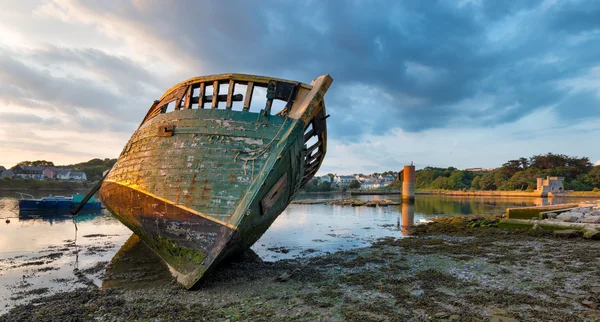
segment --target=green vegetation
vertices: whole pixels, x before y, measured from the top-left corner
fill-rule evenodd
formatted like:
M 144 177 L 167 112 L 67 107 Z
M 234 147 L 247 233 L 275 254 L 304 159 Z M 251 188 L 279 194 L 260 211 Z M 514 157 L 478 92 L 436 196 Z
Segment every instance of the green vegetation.
M 13 179 L 7 178 L 0 178 L 0 189 L 11 190 L 24 190 L 67 190 L 88 189 L 94 185 L 90 182 L 80 182 L 64 181 L 46 180 L 24 179 L 17 178 Z
M 361 186 L 360 182 L 356 180 L 352 180 L 349 184 L 348 188 L 351 189 L 357 189 L 361 187 Z
M 460 170 L 452 167 L 446 168 L 437 168 L 429 167 L 416 171 L 416 189 L 465 190 L 477 190 L 532 191 L 536 189 L 536 178 L 544 178 L 548 176 L 559 176 L 565 178 L 564 183 L 565 190 L 588 191 L 600 189 L 600 166 L 593 166 L 588 157 L 573 157 L 565 155 L 549 153 L 545 155 L 537 155 L 528 159 L 523 157 L 504 163 L 501 167 L 489 172 L 475 172 Z M 400 189 L 401 183 L 395 181 L 394 185 Z
M 54 163 L 50 161 L 42 160 L 38 160 L 34 161 L 23 161 L 18 163 L 15 167 L 18 165 L 27 166 L 42 166 L 44 167 L 49 166 L 53 167 L 54 165 Z
M 74 171 L 80 171 L 85 172 L 88 180 L 91 181 L 96 181 L 101 179 L 103 172 L 109 169 L 116 163 L 117 159 L 111 159 L 107 158 L 103 159 L 96 158 L 85 162 L 63 166 L 71 169 Z
M 101 179 L 103 172 L 109 169 L 116 163 L 117 159 L 112 159 L 108 158 L 102 159 L 96 158 L 88 161 L 75 164 L 55 166 L 53 162 L 44 160 L 28 161 L 21 161 L 16 165 L 11 168 L 12 169 L 19 165 L 28 166 L 36 166 L 47 167 L 45 166 L 68 169 L 72 171 L 76 171 L 85 172 L 88 181 L 96 181 Z M 32 183 L 31 183 L 30 187 L 37 185 Z
M 320 182 L 316 179 L 312 179 L 304 188 L 303 191 L 308 192 L 326 192 L 334 190 L 334 188 L 331 183 L 326 181 Z
M 191 272 L 199 266 L 204 265 L 205 254 L 200 250 L 182 246 L 174 239 L 166 237 L 161 237 L 160 234 L 157 238 L 155 247 L 162 256 L 166 257 L 167 262 L 178 270 L 185 272 Z

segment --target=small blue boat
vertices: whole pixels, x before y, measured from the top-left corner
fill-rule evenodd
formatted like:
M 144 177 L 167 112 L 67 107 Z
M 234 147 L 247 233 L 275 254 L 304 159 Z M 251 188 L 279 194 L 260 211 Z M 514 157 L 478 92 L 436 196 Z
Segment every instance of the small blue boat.
M 21 212 L 26 211 L 54 211 L 58 210 L 67 212 L 75 209 L 83 199 L 84 195 L 79 194 L 75 194 L 69 197 L 63 196 L 55 196 L 49 195 L 48 197 L 44 197 L 40 199 L 34 199 L 32 195 L 20 193 L 21 197 L 19 201 L 19 209 Z M 102 206 L 101 202 L 97 201 L 92 197 L 83 207 L 84 210 L 90 210 L 94 209 L 101 210 Z

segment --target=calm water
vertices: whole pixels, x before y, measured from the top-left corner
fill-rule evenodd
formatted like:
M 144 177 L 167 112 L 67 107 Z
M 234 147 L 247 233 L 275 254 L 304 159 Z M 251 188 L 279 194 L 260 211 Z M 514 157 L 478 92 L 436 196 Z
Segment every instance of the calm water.
M 133 233 L 104 209 L 100 214 L 78 216 L 75 221 L 68 217 L 18 217 L 16 193 L 0 191 L 0 313 L 13 306 L 43 294 L 50 294 L 59 290 L 67 290 L 91 284 L 102 285 L 101 277 L 105 266 Z M 281 214 L 271 227 L 252 248 L 263 260 L 274 260 L 302 256 L 310 256 L 364 246 L 379 238 L 389 236 L 400 237 L 406 235 L 406 227 L 438 217 L 475 214 L 502 214 L 507 207 L 566 202 L 566 200 L 550 199 L 429 196 L 417 196 L 414 205 L 408 205 L 376 208 L 322 205 L 308 205 L 292 204 Z M 298 199 L 341 199 L 341 194 L 311 194 L 298 196 Z M 362 196 L 356 197 L 364 200 L 387 199 L 398 201 L 399 196 Z M 35 197 L 45 197 L 48 193 L 33 193 Z

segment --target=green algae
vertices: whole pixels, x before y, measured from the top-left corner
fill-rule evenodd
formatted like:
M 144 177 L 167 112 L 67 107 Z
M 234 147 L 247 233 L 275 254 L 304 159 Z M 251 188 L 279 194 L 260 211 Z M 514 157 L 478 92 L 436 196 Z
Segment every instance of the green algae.
M 204 262 L 206 255 L 200 250 L 182 246 L 174 239 L 166 237 L 163 237 L 159 235 L 156 240 L 155 248 L 157 252 L 161 254 L 167 262 L 177 270 L 184 271 L 192 270 L 200 266 L 204 265 Z

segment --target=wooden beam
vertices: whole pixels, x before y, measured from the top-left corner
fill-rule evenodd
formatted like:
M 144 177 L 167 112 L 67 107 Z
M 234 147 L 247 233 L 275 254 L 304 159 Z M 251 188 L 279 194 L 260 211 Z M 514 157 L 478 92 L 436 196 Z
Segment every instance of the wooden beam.
M 316 149 L 322 145 L 322 141 L 316 141 L 318 142 L 312 145 L 312 146 L 307 149 L 307 153 L 306 154 L 308 155 L 314 151 Z
M 232 109 L 233 100 L 232 99 L 235 87 L 235 82 L 232 78 L 229 82 L 228 92 L 227 96 L 226 109 Z
M 218 80 L 214 80 L 213 83 L 212 107 L 213 109 L 217 109 L 218 107 L 218 95 L 220 86 Z
M 184 104 L 184 108 L 187 109 L 191 109 L 191 97 L 193 93 L 193 87 L 194 86 L 190 85 L 187 90 Z
M 243 108 L 244 111 L 249 111 L 251 104 L 254 86 L 254 82 L 250 81 L 249 83 L 248 81 Z
M 198 99 L 199 103 L 197 104 L 199 104 L 198 108 L 201 109 L 205 108 L 204 107 L 205 95 L 205 83 L 200 83 L 199 95 Z

